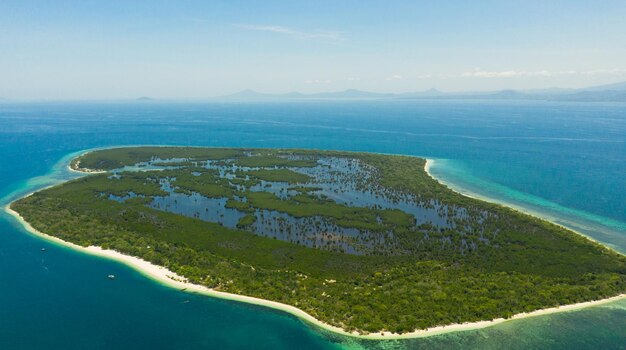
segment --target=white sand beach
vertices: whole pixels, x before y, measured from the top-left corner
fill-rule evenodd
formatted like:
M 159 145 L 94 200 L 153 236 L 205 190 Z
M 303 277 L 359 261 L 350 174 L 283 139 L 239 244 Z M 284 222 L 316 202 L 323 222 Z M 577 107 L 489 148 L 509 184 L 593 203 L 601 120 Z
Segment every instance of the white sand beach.
M 81 168 L 80 165 L 80 160 L 79 160 L 74 163 L 70 162 L 67 166 L 68 169 L 73 172 L 85 174 L 94 174 L 105 173 L 106 171 L 101 170 L 97 170 L 86 168 Z M 76 157 L 77 158 L 81 157 L 88 153 L 92 152 L 93 151 L 89 151 L 83 153 Z

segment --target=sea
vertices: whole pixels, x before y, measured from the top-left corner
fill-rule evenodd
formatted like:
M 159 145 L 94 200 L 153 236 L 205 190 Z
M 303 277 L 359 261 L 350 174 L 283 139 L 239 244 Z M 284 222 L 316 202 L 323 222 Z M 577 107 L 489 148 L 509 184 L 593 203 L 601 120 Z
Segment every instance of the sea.
M 309 101 L 173 103 L 155 102 L 101 103 L 78 102 L 0 103 L 0 206 L 28 193 L 79 176 L 67 170 L 68 161 L 85 150 L 122 145 L 173 145 L 329 149 L 412 155 L 435 159 L 432 174 L 457 191 L 511 206 L 571 228 L 622 253 L 626 252 L 626 104 L 561 102 L 421 100 L 385 101 Z M 53 349 L 479 349 L 626 349 L 626 300 L 574 311 L 510 321 L 488 328 L 406 340 L 372 341 L 337 335 L 311 326 L 288 314 L 266 308 L 191 294 L 167 287 L 120 263 L 80 253 L 33 236 L 3 210 L 0 214 L 0 350 Z M 107 278 L 110 273 L 117 277 L 113 282 Z

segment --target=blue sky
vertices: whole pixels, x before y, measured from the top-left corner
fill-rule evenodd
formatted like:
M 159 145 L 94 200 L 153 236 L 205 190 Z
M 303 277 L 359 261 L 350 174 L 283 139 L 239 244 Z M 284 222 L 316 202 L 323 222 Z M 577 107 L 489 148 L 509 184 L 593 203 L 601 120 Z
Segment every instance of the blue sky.
M 325 1 L 54 1 L 2 0 L 0 4 L 0 97 L 19 99 L 110 99 L 149 96 L 160 98 L 205 98 L 249 88 L 265 92 L 284 92 L 296 90 L 304 92 L 330 91 L 354 88 L 366 90 L 399 92 L 424 90 L 433 87 L 446 91 L 544 88 L 551 87 L 580 87 L 626 80 L 626 1 L 504 1 Z

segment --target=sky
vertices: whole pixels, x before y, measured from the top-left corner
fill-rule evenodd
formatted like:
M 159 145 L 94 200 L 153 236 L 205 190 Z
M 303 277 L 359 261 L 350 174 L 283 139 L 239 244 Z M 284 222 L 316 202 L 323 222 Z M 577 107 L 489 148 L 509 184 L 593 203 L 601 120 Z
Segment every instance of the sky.
M 58 1 L 2 0 L 0 4 L 0 97 L 11 99 L 82 100 L 87 99 L 124 99 L 145 96 L 175 99 L 202 99 L 248 89 L 271 93 L 337 91 L 351 88 L 381 92 L 411 92 L 434 88 L 444 91 L 481 91 L 505 89 L 539 89 L 553 87 L 574 88 L 626 81 L 626 1 L 481 0 L 477 1 L 360 0 L 254 1 L 139 1 Z

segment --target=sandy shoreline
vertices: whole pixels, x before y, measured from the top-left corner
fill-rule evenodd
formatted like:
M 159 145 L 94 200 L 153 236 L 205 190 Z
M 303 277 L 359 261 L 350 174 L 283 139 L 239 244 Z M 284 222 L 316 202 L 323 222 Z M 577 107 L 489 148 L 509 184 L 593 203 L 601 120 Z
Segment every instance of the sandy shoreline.
M 612 251 L 618 254 L 625 255 L 613 247 L 607 245 L 583 233 L 559 223 L 554 222 L 552 218 L 546 216 L 542 216 L 539 212 L 525 209 L 518 205 L 511 203 L 507 203 L 503 201 L 499 201 L 495 199 L 470 192 L 465 191 L 461 193 L 461 190 L 455 189 L 454 186 L 434 176 L 430 173 L 430 169 L 435 162 L 433 159 L 426 159 L 426 161 L 424 169 L 428 176 L 442 185 L 446 186 L 453 191 L 466 197 L 503 206 L 523 214 L 531 216 L 551 223 L 579 235 Z
M 381 332 L 362 335 L 355 332 L 349 332 L 342 329 L 325 323 L 305 312 L 293 306 L 258 298 L 216 291 L 206 287 L 187 282 L 186 279 L 167 269 L 139 258 L 123 254 L 113 250 L 107 250 L 97 246 L 83 247 L 46 234 L 37 230 L 24 220 L 21 215 L 10 208 L 11 203 L 4 207 L 6 212 L 14 217 L 29 232 L 46 240 L 89 254 L 121 262 L 135 269 L 144 275 L 167 286 L 192 293 L 196 293 L 218 298 L 259 305 L 286 312 L 297 317 L 306 322 L 322 329 L 343 335 L 365 339 L 405 339 L 423 337 L 459 331 L 485 328 L 511 320 L 544 315 L 560 312 L 576 310 L 588 307 L 607 303 L 626 298 L 626 293 L 605 299 L 542 309 L 527 313 L 517 314 L 508 319 L 501 318 L 488 321 L 482 321 L 433 327 L 428 329 L 400 334 L 388 332 Z M 438 181 L 428 172 L 434 160 L 426 159 L 425 170 L 429 176 Z M 85 172 L 74 169 L 68 164 L 69 170 L 86 174 L 93 174 L 93 172 Z
M 425 163 L 424 168 L 425 171 L 428 176 L 438 181 L 430 172 L 430 169 L 433 164 L 434 164 L 434 160 L 432 159 L 426 159 Z
M 72 165 L 72 161 L 73 159 L 77 159 L 89 153 L 93 152 L 93 150 L 92 150 L 81 153 L 80 155 L 79 155 L 75 157 L 67 164 L 67 168 L 72 172 L 84 174 L 97 174 L 104 173 L 107 171 L 101 170 L 97 170 L 86 168 L 81 168 L 80 165 L 80 161 L 78 160 L 75 164 L 75 169 Z

